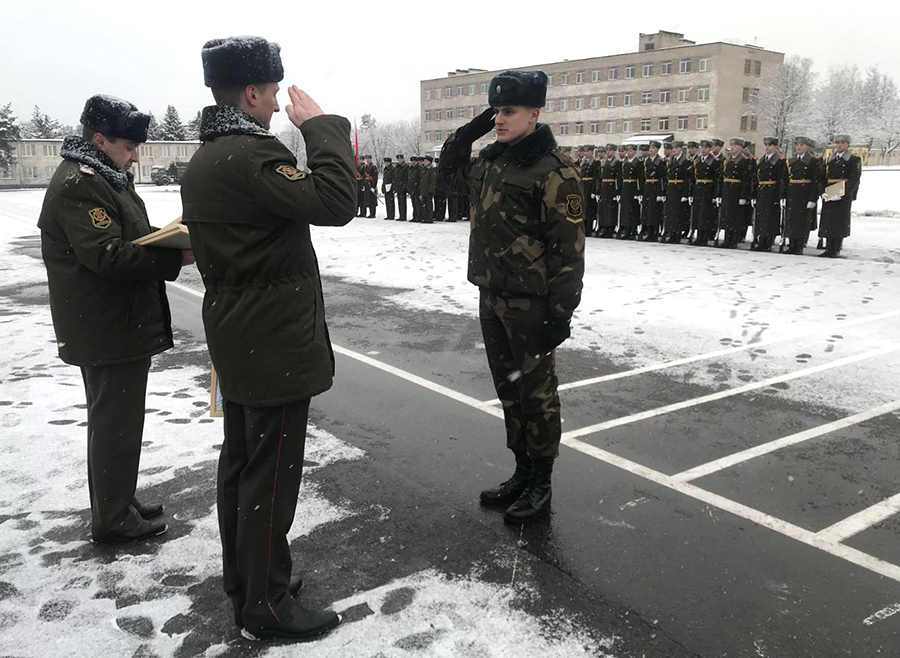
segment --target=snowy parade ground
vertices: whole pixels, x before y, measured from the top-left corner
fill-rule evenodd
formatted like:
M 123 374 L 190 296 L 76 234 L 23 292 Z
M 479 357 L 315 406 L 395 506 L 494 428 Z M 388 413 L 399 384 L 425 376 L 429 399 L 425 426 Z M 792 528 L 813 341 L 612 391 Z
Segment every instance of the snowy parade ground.
M 331 334 L 338 357 L 335 389 L 313 400 L 307 461 L 292 543 L 308 584 L 302 596 L 345 613 L 344 624 L 324 639 L 301 646 L 247 644 L 231 624 L 221 582 L 214 481 L 222 421 L 207 416 L 209 365 L 198 315 L 202 285 L 194 267 L 169 286 L 177 348 L 153 360 L 139 488 L 166 503 L 170 533 L 146 545 L 111 549 L 90 545 L 85 475 L 84 396 L 79 371 L 57 360 L 36 223 L 43 190 L 0 191 L 0 324 L 6 348 L 0 353 L 0 656 L 454 656 L 760 656 L 900 656 L 900 208 L 898 171 L 864 171 L 853 226 L 840 260 L 755 252 L 588 239 L 584 298 L 573 322 L 573 338 L 558 351 L 565 443 L 555 478 L 553 515 L 539 527 L 511 530 L 477 505 L 477 489 L 502 480 L 509 466 L 477 323 L 477 292 L 465 279 L 467 224 L 407 224 L 359 217 L 342 229 L 313 229 Z M 160 227 L 181 214 L 178 187 L 140 187 L 153 223 Z

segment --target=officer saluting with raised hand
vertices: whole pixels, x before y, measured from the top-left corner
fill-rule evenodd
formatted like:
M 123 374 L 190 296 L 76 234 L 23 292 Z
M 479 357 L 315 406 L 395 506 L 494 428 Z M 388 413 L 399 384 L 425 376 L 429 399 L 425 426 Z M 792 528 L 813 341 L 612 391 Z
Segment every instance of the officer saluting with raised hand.
M 451 135 L 443 147 L 439 175 L 466 182 L 471 190 L 472 210 L 468 279 L 480 288 L 480 318 L 486 350 L 497 394 L 503 405 L 508 447 L 515 455 L 516 470 L 510 479 L 480 494 L 482 503 L 505 507 L 505 521 L 520 524 L 547 509 L 551 494 L 551 474 L 561 438 L 560 406 L 555 369 L 555 349 L 570 336 L 570 320 L 581 299 L 585 240 L 581 174 L 569 158 L 560 152 L 549 126 L 537 122 L 546 97 L 547 77 L 542 71 L 509 71 L 494 77 L 489 88 L 489 109 Z M 482 150 L 474 163 L 469 162 L 473 142 L 496 127 L 497 141 Z
M 279 110 L 277 95 L 283 72 L 279 46 L 256 36 L 209 40 L 202 49 L 204 77 L 217 103 L 202 110 L 200 129 L 201 146 L 194 155 L 181 187 L 184 213 L 204 284 L 203 317 L 210 355 L 219 377 L 224 403 L 224 440 L 219 461 L 217 503 L 223 554 L 224 586 L 233 606 L 235 621 L 249 638 L 305 639 L 324 632 L 340 623 L 335 612 L 303 607 L 291 596 L 299 583 L 291 577 L 292 559 L 287 536 L 294 518 L 302 472 L 310 399 L 332 387 L 334 361 L 325 320 L 322 288 L 309 226 L 343 226 L 355 216 L 355 177 L 348 119 L 323 113 L 315 101 L 296 87 L 289 88 L 288 117 L 304 136 L 310 172 L 298 169 L 295 155 L 268 131 L 273 113 Z

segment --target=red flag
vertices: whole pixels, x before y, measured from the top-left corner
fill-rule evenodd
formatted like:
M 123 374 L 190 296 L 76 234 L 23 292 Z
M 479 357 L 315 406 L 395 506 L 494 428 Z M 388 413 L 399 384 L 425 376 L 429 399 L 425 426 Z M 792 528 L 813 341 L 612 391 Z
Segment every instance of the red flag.
M 356 129 L 356 125 L 354 121 L 354 152 L 355 150 L 354 161 L 355 167 L 358 167 L 359 161 L 359 148 L 358 133 Z

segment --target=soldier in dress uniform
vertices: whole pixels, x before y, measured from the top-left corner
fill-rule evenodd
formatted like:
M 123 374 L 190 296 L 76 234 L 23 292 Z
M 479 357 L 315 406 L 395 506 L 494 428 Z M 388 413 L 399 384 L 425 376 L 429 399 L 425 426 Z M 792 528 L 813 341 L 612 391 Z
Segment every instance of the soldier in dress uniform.
M 825 164 L 821 155 L 817 151 L 817 141 L 810 139 L 810 147 L 809 151 L 811 156 L 817 161 L 819 179 L 817 182 L 820 190 L 824 189 L 825 185 Z M 817 207 L 810 212 L 810 232 L 817 230 L 818 226 L 818 216 Z M 824 249 L 823 240 L 824 239 L 820 238 L 817 245 L 817 249 Z M 808 246 L 805 242 L 804 247 Z
M 586 145 L 584 148 L 584 159 L 580 168 L 582 178 L 583 192 L 583 198 L 585 202 L 585 234 L 590 237 L 596 234 L 595 224 L 597 217 L 597 204 L 593 194 L 595 180 L 598 175 L 599 163 L 594 157 L 595 145 Z
M 748 161 L 748 168 L 751 180 L 750 201 L 744 208 L 745 212 L 745 225 L 742 236 L 741 242 L 746 242 L 750 228 L 753 226 L 753 221 L 757 187 L 757 173 L 758 161 L 752 152 L 753 144 L 750 140 L 744 140 L 744 153 Z M 757 242 L 754 234 L 753 245 Z
M 371 155 L 365 155 L 365 171 L 364 171 L 366 186 L 366 206 L 369 218 L 375 218 L 377 207 L 377 188 L 379 176 L 378 166 L 374 163 Z
M 695 141 L 687 141 L 687 158 L 692 164 L 697 157 L 699 147 L 699 143 Z
M 409 166 L 406 162 L 403 154 L 396 154 L 396 164 L 393 170 L 393 190 L 396 196 L 396 201 L 398 213 L 398 221 L 407 221 L 407 198 L 408 188 Z
M 665 184 L 666 178 L 666 161 L 658 154 L 662 144 L 658 141 L 650 141 L 648 145 L 648 155 L 643 162 L 642 188 L 641 192 L 642 228 L 639 240 L 652 241 L 658 241 L 664 218 Z
M 420 163 L 421 157 L 412 155 L 408 178 L 408 189 L 413 210 L 411 221 L 418 223 L 422 221 L 422 216 L 423 212 L 421 207 L 420 198 L 421 175 L 423 170 Z
M 717 138 L 711 140 L 713 145 L 711 153 L 715 159 L 721 161 L 723 157 L 722 152 L 724 145 L 724 141 Z
M 446 216 L 448 192 L 446 188 L 446 182 L 442 181 L 437 178 L 437 171 L 439 167 L 439 158 L 435 158 L 434 163 L 433 170 L 435 178 L 434 191 L 434 212 L 433 216 L 436 221 L 444 221 Z
M 817 202 L 819 195 L 821 174 L 819 161 L 809 152 L 815 143 L 810 138 L 799 136 L 795 138 L 795 155 L 787 161 L 788 181 L 786 196 L 784 231 L 784 239 L 788 241 L 788 253 L 801 256 L 810 234 L 810 216 L 816 212 Z
M 618 239 L 636 239 L 638 229 L 641 219 L 640 215 L 641 211 L 639 197 L 642 184 L 642 165 L 636 156 L 636 146 L 629 143 L 626 147 L 626 156 L 622 163 L 619 181 L 620 196 L 619 203 L 619 226 Z
M 663 154 L 662 156 L 667 162 L 672 155 L 673 151 L 673 141 L 665 141 L 663 144 Z
M 861 159 L 849 150 L 850 136 L 846 134 L 839 134 L 834 136 L 835 150 L 825 167 L 825 182 L 826 186 L 844 182 L 844 195 L 835 199 L 822 192 L 823 204 L 819 232 L 819 237 L 826 240 L 826 251 L 819 256 L 833 258 L 839 257 L 844 238 L 850 236 L 852 202 L 856 200 L 861 178 Z
M 690 207 L 688 199 L 692 195 L 693 175 L 693 167 L 683 150 L 685 144 L 681 141 L 674 141 L 673 146 L 673 153 L 666 163 L 666 186 L 664 208 L 664 229 L 663 240 L 671 244 L 680 244 L 683 235 L 690 230 Z
M 391 157 L 386 157 L 382 159 L 384 163 L 382 174 L 382 193 L 385 199 L 386 215 L 385 220 L 395 220 L 395 193 L 393 187 L 394 173 L 396 165 L 394 165 Z
M 623 144 L 618 146 L 616 155 L 621 164 L 625 160 L 627 151 L 627 147 Z
M 423 159 L 423 170 L 420 181 L 420 189 L 421 203 L 423 211 L 423 223 L 430 224 L 434 222 L 434 199 L 436 184 L 436 176 L 437 172 L 433 165 L 434 157 L 430 155 L 426 155 Z
M 752 184 L 750 173 L 749 160 L 744 153 L 744 140 L 736 137 L 730 140 L 731 153 L 724 161 L 721 171 L 721 185 L 720 226 L 725 232 L 724 248 L 735 249 L 745 229 L 746 215 L 745 206 L 749 205 L 751 196 Z
M 364 156 L 360 156 L 359 160 L 355 167 L 356 171 L 357 191 L 357 217 L 365 217 L 367 200 L 366 195 L 365 166 L 365 161 Z
M 602 159 L 598 176 L 595 180 L 595 194 L 597 198 L 598 212 L 598 235 L 602 238 L 610 238 L 614 237 L 618 220 L 619 181 L 621 169 L 621 162 L 617 157 L 617 148 L 615 144 L 607 144 L 605 158 Z
M 694 174 L 694 183 L 693 194 L 691 200 L 691 228 L 695 235 L 692 244 L 700 246 L 707 246 L 712 235 L 718 226 L 718 208 L 715 201 L 720 195 L 719 185 L 721 164 L 712 154 L 711 150 L 713 145 L 710 140 L 700 140 L 701 151 L 693 162 Z
M 778 151 L 779 140 L 771 136 L 764 138 L 765 154 L 758 162 L 756 191 L 754 200 L 755 214 L 753 229 L 754 240 L 750 250 L 769 251 L 773 245 L 776 237 L 781 234 L 781 220 L 787 184 L 787 169 L 785 157 Z
M 638 159 L 643 163 L 646 158 L 648 157 L 649 153 L 649 144 L 641 144 L 638 148 Z

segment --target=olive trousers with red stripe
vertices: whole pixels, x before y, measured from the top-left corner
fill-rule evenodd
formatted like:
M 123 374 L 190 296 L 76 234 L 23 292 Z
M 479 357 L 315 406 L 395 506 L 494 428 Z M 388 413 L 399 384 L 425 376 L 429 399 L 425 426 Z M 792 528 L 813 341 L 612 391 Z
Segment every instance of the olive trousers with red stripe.
M 219 459 L 217 494 L 218 517 L 223 553 L 224 587 L 233 604 L 236 618 L 250 631 L 277 626 L 294 604 L 288 589 L 292 567 L 292 560 L 287 535 L 294 519 L 303 467 L 309 400 L 277 407 L 249 407 L 226 401 L 224 405 L 224 440 Z

